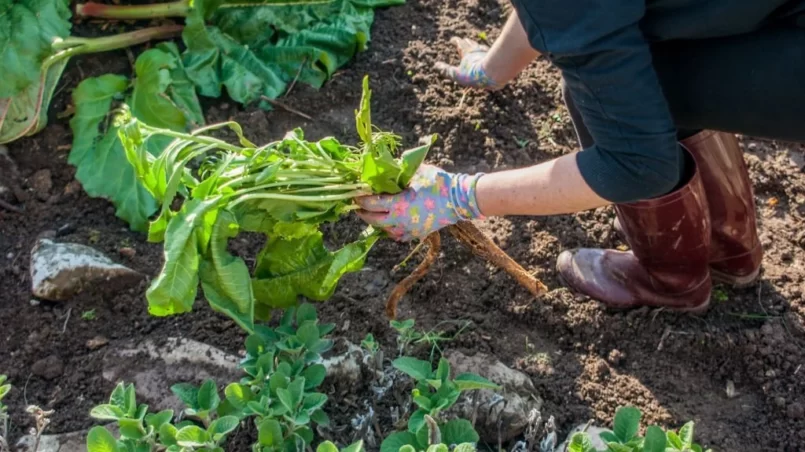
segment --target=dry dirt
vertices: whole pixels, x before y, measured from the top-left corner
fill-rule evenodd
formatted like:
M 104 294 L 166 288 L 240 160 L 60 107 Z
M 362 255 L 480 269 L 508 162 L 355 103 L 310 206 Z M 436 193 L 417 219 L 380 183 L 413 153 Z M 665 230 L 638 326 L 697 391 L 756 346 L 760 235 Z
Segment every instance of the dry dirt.
M 446 347 L 494 354 L 505 363 L 528 373 L 546 401 L 545 415 L 554 415 L 561 432 L 589 419 L 608 426 L 618 405 L 633 404 L 644 410 L 646 421 L 676 428 L 689 419 L 696 420 L 699 441 L 719 451 L 805 451 L 805 301 L 802 287 L 805 282 L 805 185 L 803 148 L 797 145 L 742 138 L 755 186 L 765 259 L 761 282 L 743 290 L 716 289 L 712 311 L 700 318 L 647 309 L 618 313 L 606 312 L 597 302 L 575 296 L 559 285 L 553 263 L 560 251 L 577 246 L 612 247 L 623 246 L 613 229 L 611 209 L 545 218 L 495 218 L 479 224 L 505 251 L 547 283 L 552 291 L 537 301 L 504 274 L 485 264 L 445 236 L 442 257 L 400 305 L 400 315 L 427 329 L 447 320 L 470 320 L 473 326 Z M 30 426 L 22 411 L 31 402 L 56 410 L 51 432 L 65 432 L 90 427 L 89 408 L 105 400 L 113 385 L 101 377 L 101 355 L 87 349 L 87 341 L 101 335 L 112 341 L 173 335 L 189 337 L 237 353 L 244 337 L 236 325 L 208 309 L 200 297 L 195 313 L 173 318 L 152 318 L 146 313 L 144 285 L 113 297 L 87 293 L 67 303 L 30 303 L 29 251 L 39 233 L 59 229 L 61 240 L 89 244 L 138 271 L 155 277 L 161 264 L 161 247 L 128 230 L 105 200 L 89 199 L 73 182 L 74 169 L 65 161 L 72 138 L 67 120 L 54 117 L 68 106 L 70 91 L 81 77 L 111 71 L 130 73 L 130 63 L 124 51 L 72 61 L 52 108 L 53 121 L 44 132 L 8 145 L 20 172 L 12 202 L 24 205 L 24 214 L 0 209 L 0 369 L 17 386 L 8 399 L 15 421 L 11 436 L 18 436 Z M 569 117 L 561 101 L 558 73 L 545 61 L 537 61 L 510 86 L 497 93 L 468 92 L 440 78 L 432 67 L 437 60 L 457 61 L 449 39 L 453 35 L 476 38 L 484 31 L 494 40 L 509 8 L 493 0 L 409 0 L 407 5 L 378 12 L 370 49 L 337 74 L 320 92 L 299 86 L 282 101 L 315 117 L 309 122 L 282 110 L 267 113 L 223 99 L 205 101 L 209 121 L 231 118 L 240 122 L 254 142 L 267 142 L 300 125 L 311 139 L 328 135 L 353 140 L 353 113 L 360 96 L 360 79 L 369 73 L 373 90 L 373 120 L 379 127 L 397 132 L 411 146 L 424 133 L 441 135 L 430 160 L 453 171 L 491 171 L 525 166 L 577 150 Z M 383 302 L 394 282 L 405 277 L 390 270 L 409 253 L 410 247 L 386 241 L 373 249 L 364 271 L 345 278 L 334 298 L 321 306 L 322 317 L 339 325 L 335 333 L 357 342 L 369 332 L 392 351 L 395 335 L 383 318 Z M 360 223 L 354 218 L 328 229 L 335 238 L 354 232 Z M 232 246 L 242 252 L 254 252 L 256 244 L 240 238 Z M 82 312 L 95 311 L 95 320 L 82 320 Z M 729 382 L 735 385 L 735 395 L 726 393 Z

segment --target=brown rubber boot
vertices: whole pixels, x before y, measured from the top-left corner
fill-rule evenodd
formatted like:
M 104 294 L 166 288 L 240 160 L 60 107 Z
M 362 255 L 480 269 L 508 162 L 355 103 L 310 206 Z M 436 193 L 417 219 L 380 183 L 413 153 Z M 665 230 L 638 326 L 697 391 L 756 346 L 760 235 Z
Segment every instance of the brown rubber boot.
M 709 206 L 712 234 L 710 256 L 711 275 L 715 281 L 739 287 L 752 284 L 759 275 L 763 252 L 757 232 L 754 197 L 746 165 L 737 139 L 734 134 L 712 131 L 703 131 L 680 142 L 692 153 L 698 165 Z M 621 226 L 616 219 L 615 229 L 622 234 Z
M 707 310 L 710 301 L 711 283 L 709 268 L 709 254 L 711 234 L 707 203 L 700 175 L 697 169 L 686 185 L 680 189 L 662 197 L 633 203 L 616 205 L 615 209 L 632 252 L 596 249 L 581 249 L 562 252 L 557 261 L 557 269 L 562 279 L 569 287 L 613 308 L 631 308 L 641 306 L 666 307 L 674 310 L 698 313 Z

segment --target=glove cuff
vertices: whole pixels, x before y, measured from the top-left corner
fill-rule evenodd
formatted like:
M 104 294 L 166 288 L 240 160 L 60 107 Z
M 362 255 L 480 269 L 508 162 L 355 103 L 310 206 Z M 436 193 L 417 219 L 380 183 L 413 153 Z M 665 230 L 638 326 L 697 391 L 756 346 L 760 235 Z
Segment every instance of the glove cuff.
M 452 180 L 450 190 L 450 196 L 453 207 L 456 214 L 460 219 L 465 220 L 485 219 L 486 217 L 480 211 L 476 197 L 476 188 L 478 180 L 485 174 L 483 172 L 471 175 L 465 174 L 457 174 Z

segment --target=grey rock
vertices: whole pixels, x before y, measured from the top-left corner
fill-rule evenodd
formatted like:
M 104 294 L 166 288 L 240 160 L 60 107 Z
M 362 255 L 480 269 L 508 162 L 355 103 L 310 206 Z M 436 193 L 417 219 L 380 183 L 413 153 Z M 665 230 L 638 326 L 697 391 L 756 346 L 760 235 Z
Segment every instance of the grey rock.
M 608 445 L 600 438 L 600 434 L 604 432 L 609 432 L 610 430 L 605 429 L 593 426 L 589 426 L 586 424 L 580 424 L 571 431 L 565 441 L 560 446 L 555 449 L 555 452 L 566 452 L 571 439 L 573 435 L 584 430 L 589 435 L 593 447 L 597 450 L 607 450 Z
M 363 358 L 364 360 L 364 354 L 360 347 L 344 339 L 340 339 L 346 347 L 346 352 L 323 359 L 321 363 L 327 370 L 327 378 L 340 384 L 354 384 L 358 382 L 361 377 Z
M 47 238 L 41 238 L 31 251 L 31 263 L 30 268 L 33 294 L 39 298 L 52 301 L 62 301 L 67 300 L 89 287 L 117 291 L 126 290 L 144 278 L 142 274 L 126 267 L 115 263 L 102 253 L 88 246 L 70 243 L 57 243 Z
M 206 379 L 210 378 L 220 384 L 237 381 L 243 374 L 238 368 L 239 358 L 214 347 L 193 340 L 181 338 L 170 338 L 158 343 L 151 340 L 114 347 L 105 354 L 103 376 L 106 380 L 115 383 L 122 381 L 134 383 L 138 397 L 154 411 L 173 409 L 178 412 L 183 406 L 179 399 L 170 391 L 170 387 L 177 383 L 188 383 L 199 385 Z
M 479 353 L 471 357 L 455 351 L 448 351 L 445 356 L 451 365 L 453 375 L 469 372 L 475 373 L 501 386 L 500 391 L 482 390 L 464 392 L 450 412 L 467 419 L 474 419 L 476 428 L 483 441 L 495 445 L 500 441 L 507 442 L 522 434 L 529 425 L 530 420 L 529 413 L 541 411 L 543 403 L 529 377 L 523 373 L 509 368 L 491 356 Z

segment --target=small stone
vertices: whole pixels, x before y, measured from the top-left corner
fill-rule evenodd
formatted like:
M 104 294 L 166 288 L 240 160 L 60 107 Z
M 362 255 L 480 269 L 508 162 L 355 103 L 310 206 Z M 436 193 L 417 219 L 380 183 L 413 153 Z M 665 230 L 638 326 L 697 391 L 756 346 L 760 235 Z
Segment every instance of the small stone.
M 53 185 L 51 171 L 47 169 L 43 169 L 38 171 L 31 176 L 29 183 L 34 192 L 36 197 L 41 201 L 47 201 L 50 196 L 50 191 Z
M 75 227 L 72 223 L 67 223 L 58 228 L 56 232 L 56 237 L 59 237 L 70 234 L 75 231 Z
M 776 377 L 776 373 L 774 370 L 770 369 L 765 374 L 766 377 L 769 378 L 774 378 Z
M 119 253 L 124 257 L 130 259 L 136 256 L 136 251 L 134 248 L 130 247 L 124 247 L 119 249 Z
M 786 404 L 786 399 L 783 397 L 776 397 L 774 401 L 776 406 L 779 408 L 785 408 Z
M 63 194 L 65 198 L 69 198 L 78 195 L 82 189 L 81 183 L 77 180 L 73 180 L 65 186 L 64 191 L 63 189 Z
M 89 340 L 88 340 L 86 345 L 89 350 L 95 350 L 101 348 L 109 343 L 109 339 L 103 336 L 97 336 Z
M 736 397 L 738 394 L 736 390 L 734 382 L 732 380 L 728 380 L 726 386 L 726 393 L 727 397 L 731 399 Z
M 52 380 L 62 375 L 64 368 L 62 360 L 55 355 L 51 355 L 34 363 L 30 371 L 35 375 L 46 379 L 47 380 Z
M 10 252 L 8 253 L 7 253 L 6 257 L 8 260 L 12 260 L 14 257 L 14 253 Z
M 789 418 L 794 419 L 802 419 L 805 415 L 805 408 L 802 404 L 798 402 L 794 402 L 788 406 L 787 410 L 787 414 Z
M 626 355 L 622 352 L 616 349 L 613 349 L 609 354 L 607 360 L 613 365 L 618 365 L 625 359 Z
M 49 239 L 40 239 L 31 251 L 31 259 L 30 272 L 33 295 L 41 299 L 52 301 L 64 301 L 90 287 L 104 291 L 110 290 L 117 292 L 127 289 L 140 281 L 143 275 L 124 266 L 115 263 L 103 254 L 89 246 L 69 243 L 56 243 Z
M 30 299 L 29 302 L 30 305 L 34 307 L 38 306 L 40 305 L 40 301 L 36 299 Z

